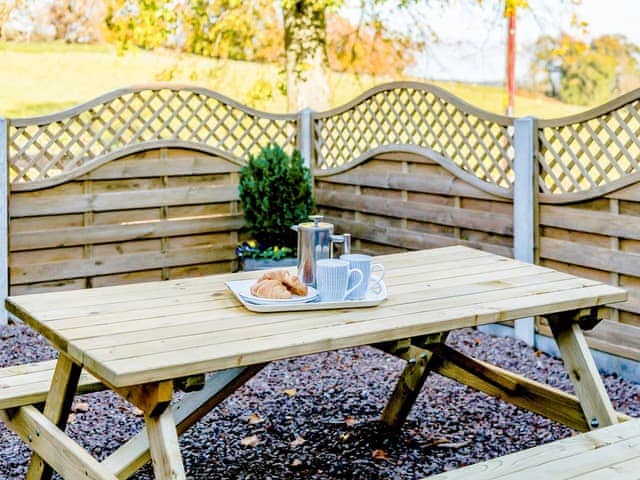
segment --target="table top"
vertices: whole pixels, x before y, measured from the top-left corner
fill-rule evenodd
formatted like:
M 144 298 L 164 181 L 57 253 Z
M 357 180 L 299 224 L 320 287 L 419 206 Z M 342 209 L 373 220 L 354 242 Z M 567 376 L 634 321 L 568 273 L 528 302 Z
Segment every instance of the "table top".
M 235 279 L 257 278 L 261 272 L 245 272 L 167 281 L 9 297 L 6 303 L 9 311 L 49 339 L 57 349 L 66 353 L 96 376 L 117 388 L 341 348 L 369 344 L 531 316 L 591 307 L 626 300 L 626 292 L 619 288 L 461 246 L 449 247 L 376 257 L 376 262 L 384 265 L 388 299 L 378 307 L 304 312 L 256 313 L 245 310 L 223 283 Z

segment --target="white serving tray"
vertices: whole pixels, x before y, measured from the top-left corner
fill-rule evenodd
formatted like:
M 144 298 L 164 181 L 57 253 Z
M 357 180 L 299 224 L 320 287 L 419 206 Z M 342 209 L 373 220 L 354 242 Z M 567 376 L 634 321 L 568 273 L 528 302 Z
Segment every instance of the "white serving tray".
M 256 304 L 246 300 L 240 293 L 246 291 L 247 287 L 255 283 L 255 279 L 225 282 L 227 286 L 238 300 L 241 303 L 250 311 L 263 313 L 293 311 L 306 311 L 349 308 L 357 308 L 377 306 L 383 302 L 387 297 L 387 291 L 384 282 L 380 282 L 381 290 L 377 293 L 369 290 L 363 299 L 359 300 L 351 300 L 327 302 L 323 302 L 318 300 L 310 302 L 304 303 L 295 300 L 291 303 L 283 302 L 275 304 Z

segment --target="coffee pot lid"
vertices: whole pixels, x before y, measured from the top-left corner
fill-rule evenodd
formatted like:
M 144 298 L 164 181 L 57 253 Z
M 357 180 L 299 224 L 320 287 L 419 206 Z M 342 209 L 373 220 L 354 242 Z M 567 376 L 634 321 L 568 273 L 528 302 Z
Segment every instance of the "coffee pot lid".
M 312 222 L 305 222 L 298 225 L 299 229 L 314 230 L 320 231 L 323 230 L 328 230 L 332 229 L 334 225 L 330 223 L 320 221 L 324 218 L 323 215 L 310 215 L 309 218 Z

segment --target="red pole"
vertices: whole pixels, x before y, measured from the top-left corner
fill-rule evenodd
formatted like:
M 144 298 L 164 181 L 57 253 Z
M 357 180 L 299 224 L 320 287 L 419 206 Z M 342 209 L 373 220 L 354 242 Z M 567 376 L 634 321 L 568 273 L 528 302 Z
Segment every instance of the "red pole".
M 516 9 L 513 8 L 508 17 L 507 44 L 506 80 L 507 96 L 507 104 L 506 115 L 513 115 L 515 102 L 515 69 L 516 47 L 515 41 L 516 25 Z

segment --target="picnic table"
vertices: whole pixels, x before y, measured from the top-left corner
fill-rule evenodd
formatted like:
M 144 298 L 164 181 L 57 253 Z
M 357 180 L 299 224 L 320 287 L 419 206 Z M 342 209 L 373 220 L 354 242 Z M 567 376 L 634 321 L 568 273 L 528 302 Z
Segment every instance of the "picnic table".
M 46 337 L 59 353 L 43 412 L 28 404 L 3 413 L 2 419 L 35 450 L 27 478 L 47 478 L 52 467 L 65 478 L 125 479 L 151 458 L 157 479 L 186 479 L 177 439 L 180 434 L 272 360 L 361 345 L 372 345 L 408 361 L 381 417 L 385 422 L 397 428 L 406 418 L 429 372 L 436 372 L 582 431 L 617 424 L 618 418 L 605 391 L 581 329 L 597 324 L 599 306 L 626 299 L 623 289 L 465 247 L 457 246 L 376 257 L 386 270 L 387 301 L 376 307 L 302 312 L 254 313 L 244 308 L 226 288 L 225 281 L 258 277 L 259 272 L 244 272 L 161 282 L 9 297 L 6 304 L 9 311 Z M 576 397 L 467 356 L 445 344 L 447 331 L 539 315 L 546 316 L 576 390 Z M 143 411 L 146 428 L 101 463 L 63 433 L 82 368 Z M 173 403 L 174 388 L 209 373 L 200 390 L 186 394 L 181 400 Z

